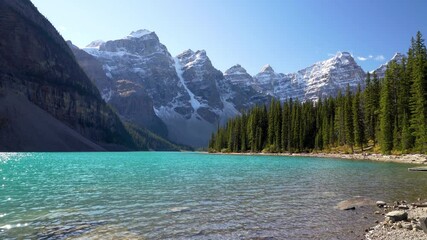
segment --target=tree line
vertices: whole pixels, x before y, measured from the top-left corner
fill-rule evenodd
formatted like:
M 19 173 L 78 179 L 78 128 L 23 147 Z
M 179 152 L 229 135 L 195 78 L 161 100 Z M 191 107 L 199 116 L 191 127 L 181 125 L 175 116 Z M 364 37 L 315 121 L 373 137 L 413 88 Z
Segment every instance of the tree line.
M 214 152 L 281 152 L 344 151 L 351 153 L 357 150 L 362 152 L 367 150 L 386 154 L 397 153 L 427 153 L 427 52 L 422 35 L 419 31 L 415 38 L 411 38 L 411 45 L 405 58 L 389 62 L 383 79 L 378 79 L 375 73 L 367 73 L 364 89 L 359 85 L 356 91 L 352 92 L 349 85 L 344 92 L 338 92 L 337 96 L 320 99 L 316 102 L 310 101 L 302 102 L 291 98 L 283 102 L 273 99 L 269 105 L 257 106 L 235 118 L 229 120 L 224 127 L 219 128 L 212 136 L 209 142 L 209 151 Z

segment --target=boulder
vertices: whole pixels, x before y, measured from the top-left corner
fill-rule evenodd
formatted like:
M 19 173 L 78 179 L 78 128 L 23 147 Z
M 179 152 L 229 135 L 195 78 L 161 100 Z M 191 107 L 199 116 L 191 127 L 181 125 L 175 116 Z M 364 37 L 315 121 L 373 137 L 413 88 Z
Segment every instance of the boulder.
M 394 211 L 387 213 L 386 216 L 388 219 L 394 222 L 405 220 L 407 220 L 408 216 L 407 212 L 403 211 Z

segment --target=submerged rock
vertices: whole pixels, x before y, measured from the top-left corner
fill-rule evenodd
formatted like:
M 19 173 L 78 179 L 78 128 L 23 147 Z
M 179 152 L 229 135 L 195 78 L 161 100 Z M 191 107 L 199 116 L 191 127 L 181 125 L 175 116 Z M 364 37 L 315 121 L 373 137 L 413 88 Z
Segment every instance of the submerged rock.
M 342 201 L 337 204 L 336 208 L 342 210 L 353 210 L 357 207 L 368 206 L 374 206 L 376 202 L 371 199 L 364 197 L 362 197 L 358 196 L 360 197 L 356 197 L 346 200 Z
M 168 210 L 170 211 L 168 212 L 173 213 L 177 213 L 186 212 L 190 211 L 190 208 L 188 207 L 174 207 Z

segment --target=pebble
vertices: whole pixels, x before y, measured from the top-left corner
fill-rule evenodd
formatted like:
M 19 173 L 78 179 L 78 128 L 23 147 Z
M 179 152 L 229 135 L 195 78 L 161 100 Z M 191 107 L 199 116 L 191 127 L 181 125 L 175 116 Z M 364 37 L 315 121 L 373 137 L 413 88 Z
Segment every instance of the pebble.
M 404 223 L 403 222 L 402 227 L 408 230 L 412 230 L 413 228 L 412 224 L 410 223 Z
M 408 209 L 410 208 L 406 205 L 400 204 L 402 205 L 398 205 L 397 208 L 400 209 Z
M 400 201 L 397 201 L 393 204 L 383 206 L 384 210 L 375 211 L 372 213 L 385 215 L 384 221 L 374 221 L 378 225 L 370 231 L 365 234 L 365 239 L 380 240 L 399 240 L 403 239 L 420 240 L 427 240 L 427 208 L 421 208 L 416 204 L 410 205 L 404 200 Z M 387 213 L 387 208 L 393 210 Z M 419 198 L 418 202 L 420 202 Z
M 377 201 L 376 204 L 378 207 L 382 207 L 386 206 L 386 203 L 383 201 Z

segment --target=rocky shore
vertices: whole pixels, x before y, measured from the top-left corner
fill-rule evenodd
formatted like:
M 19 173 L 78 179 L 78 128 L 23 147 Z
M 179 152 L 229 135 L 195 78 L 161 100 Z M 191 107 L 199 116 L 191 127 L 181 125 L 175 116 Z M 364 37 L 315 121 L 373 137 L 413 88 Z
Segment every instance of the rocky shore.
M 392 204 L 388 204 L 382 201 L 377 201 L 378 210 L 373 213 L 376 214 L 380 214 L 384 215 L 384 220 L 380 222 L 375 226 L 367 230 L 365 237 L 370 240 L 399 240 L 403 239 L 420 240 L 427 239 L 427 202 L 418 200 L 418 202 L 409 204 L 404 200 L 396 202 Z
M 280 153 L 213 153 L 215 154 L 250 155 L 255 155 L 288 156 L 305 156 L 309 157 L 330 158 L 346 159 L 375 161 L 386 162 L 406 163 L 415 164 L 427 164 L 427 155 L 421 154 L 410 154 L 392 155 L 388 155 L 369 153 L 356 153 L 352 154 L 336 153 Z
M 329 153 L 310 153 L 308 154 L 293 154 L 291 155 L 300 156 L 325 157 L 330 158 L 352 159 L 361 160 L 379 161 L 384 162 L 410 163 L 413 164 L 427 164 L 427 155 L 419 154 L 413 154 L 391 155 L 376 154 L 366 153 L 349 154 Z

